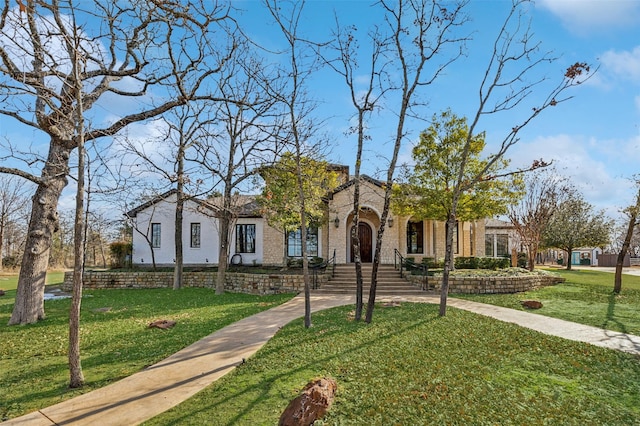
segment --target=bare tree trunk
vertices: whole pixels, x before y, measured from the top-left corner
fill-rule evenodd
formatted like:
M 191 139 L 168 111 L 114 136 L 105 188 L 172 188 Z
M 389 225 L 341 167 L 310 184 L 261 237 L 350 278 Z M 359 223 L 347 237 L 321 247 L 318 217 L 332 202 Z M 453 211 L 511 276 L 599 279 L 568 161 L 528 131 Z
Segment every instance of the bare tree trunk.
M 176 290 L 182 288 L 183 274 L 183 243 L 182 239 L 183 217 L 183 210 L 184 206 L 183 199 L 180 189 L 177 194 L 177 202 L 175 216 L 175 255 L 174 274 L 173 289 Z
M 58 220 L 57 205 L 61 192 L 67 184 L 67 175 L 69 171 L 68 160 L 72 150 L 61 140 L 51 139 L 48 159 L 43 168 L 42 176 L 43 180 L 37 187 L 35 194 L 32 200 L 32 210 L 19 277 L 15 305 L 8 325 L 35 323 L 44 318 L 44 290 L 50 250 L 53 233 L 58 230 Z
M 528 269 L 529 271 L 533 271 L 535 267 L 535 261 L 537 253 L 537 247 L 534 248 L 533 244 L 530 244 L 528 248 Z
M 356 212 L 352 222 L 353 226 L 351 230 L 352 247 L 356 274 L 356 298 L 355 317 L 355 321 L 360 321 L 362 317 L 363 303 L 363 285 L 362 264 L 360 254 L 359 227 L 359 215 L 355 209 Z M 354 196 L 354 208 L 357 204 L 357 197 Z
M 69 388 L 77 388 L 84 385 L 84 377 L 81 364 L 80 345 L 80 314 L 83 286 L 83 277 L 85 256 L 86 228 L 84 206 L 85 176 L 85 157 L 83 107 L 82 98 L 82 82 L 80 75 L 79 47 L 76 43 L 73 50 L 74 90 L 76 94 L 77 105 L 76 110 L 76 126 L 78 158 L 74 237 L 74 257 L 73 288 L 69 319 L 69 345 L 68 356 L 70 379 Z M 74 32 L 76 28 L 74 24 Z
M 0 272 L 4 271 L 3 270 L 3 257 L 4 241 L 4 237 L 6 225 L 6 220 L 3 214 L 0 218 Z
M 621 249 L 618 254 L 616 262 L 615 274 L 614 283 L 614 287 L 613 291 L 618 294 L 621 292 L 622 286 L 622 271 L 625 257 L 628 252 L 633 231 L 636 225 L 636 214 L 633 214 L 630 218 L 627 230 L 623 244 Z
M 70 388 L 76 388 L 81 387 L 84 383 L 84 378 L 81 365 L 80 348 L 80 311 L 82 295 L 85 247 L 84 234 L 85 225 L 83 212 L 84 190 L 84 148 L 79 141 L 78 152 L 78 178 L 76 196 L 76 209 L 74 239 L 74 263 L 72 300 L 70 309 L 69 324 L 69 350 L 68 357 L 70 373 Z
M 455 214 L 451 213 L 448 218 L 446 223 L 445 252 L 445 261 L 442 280 L 439 311 L 439 316 L 446 316 L 447 301 L 449 289 L 449 278 L 450 272 L 453 268 L 453 230 L 456 224 L 456 218 Z
M 225 289 L 226 273 L 229 262 L 230 225 L 231 193 L 230 187 L 225 186 L 225 193 L 223 196 L 223 201 L 222 214 L 219 220 L 219 233 L 220 237 L 219 250 L 219 258 L 215 294 L 219 295 L 224 294 Z
M 173 289 L 176 290 L 182 288 L 183 274 L 183 221 L 184 199 L 184 147 L 181 141 L 178 151 L 177 166 L 177 187 L 176 200 L 175 223 L 174 233 L 175 237 L 174 241 L 175 247 L 175 253 L 174 276 Z
M 629 210 L 629 221 L 624 241 L 617 258 L 616 265 L 614 283 L 614 293 L 619 294 L 622 288 L 622 270 L 625 257 L 629 251 L 629 248 L 635 227 L 638 225 L 637 220 L 638 212 L 640 209 L 640 188 L 636 198 L 635 206 L 632 206 Z

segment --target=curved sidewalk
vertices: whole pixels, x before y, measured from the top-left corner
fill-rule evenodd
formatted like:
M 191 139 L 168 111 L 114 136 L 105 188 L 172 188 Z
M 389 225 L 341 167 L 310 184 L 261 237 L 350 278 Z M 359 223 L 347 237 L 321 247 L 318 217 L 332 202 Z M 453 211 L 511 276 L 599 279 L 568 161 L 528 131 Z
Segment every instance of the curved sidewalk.
M 299 295 L 287 303 L 236 322 L 210 335 L 156 364 L 117 382 L 66 401 L 2 423 L 8 425 L 48 426 L 53 425 L 129 425 L 138 424 L 159 414 L 179 404 L 230 371 L 260 348 L 282 327 L 293 320 L 304 315 L 304 295 Z M 447 305 L 516 324 L 548 334 L 640 355 L 640 337 L 600 329 L 531 313 L 458 299 L 450 298 Z M 355 303 L 355 297 L 342 295 L 312 295 L 311 307 L 313 312 L 337 306 Z M 379 301 L 406 301 L 426 303 L 439 303 L 439 297 L 432 295 L 403 297 L 377 297 Z

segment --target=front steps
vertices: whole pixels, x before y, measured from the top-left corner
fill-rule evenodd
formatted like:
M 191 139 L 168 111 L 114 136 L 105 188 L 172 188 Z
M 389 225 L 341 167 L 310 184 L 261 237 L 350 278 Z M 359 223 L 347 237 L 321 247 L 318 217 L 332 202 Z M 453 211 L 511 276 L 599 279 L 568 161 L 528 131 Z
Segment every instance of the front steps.
M 378 271 L 377 279 L 376 296 L 415 295 L 426 294 L 421 289 L 409 283 L 406 279 L 401 277 L 399 271 L 395 269 L 393 265 L 380 265 Z M 335 265 L 335 275 L 314 292 L 318 293 L 337 294 L 356 294 L 356 277 L 355 264 Z M 363 280 L 363 294 L 368 295 L 371 283 L 372 264 L 362 264 Z

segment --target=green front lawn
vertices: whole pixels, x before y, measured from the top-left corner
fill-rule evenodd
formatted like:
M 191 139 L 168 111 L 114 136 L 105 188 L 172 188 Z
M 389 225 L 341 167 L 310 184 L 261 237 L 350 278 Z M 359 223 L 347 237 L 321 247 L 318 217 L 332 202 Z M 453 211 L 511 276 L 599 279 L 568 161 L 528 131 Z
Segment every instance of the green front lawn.
M 0 273 L 0 289 L 6 291 L 11 290 L 15 290 L 17 287 L 18 277 L 18 273 Z M 64 271 L 48 271 L 46 277 L 46 285 L 53 285 L 62 284 L 64 277 Z
M 215 295 L 211 289 L 187 288 L 177 291 L 166 289 L 86 291 L 82 303 L 81 345 L 82 363 L 86 384 L 82 390 L 68 390 L 67 352 L 69 299 L 45 301 L 47 319 L 39 324 L 7 327 L 15 297 L 15 290 L 8 291 L 6 296 L 0 298 L 0 421 L 34 411 L 118 380 L 161 360 L 205 336 L 231 323 L 289 300 L 294 295 L 257 296 L 238 294 Z M 148 323 L 160 319 L 171 319 L 178 322 L 172 330 L 147 329 Z
M 304 329 L 301 319 L 285 327 L 247 362 L 209 387 L 173 409 L 149 421 L 148 425 L 274 425 L 287 405 L 308 381 L 321 376 L 333 377 L 338 383 L 336 401 L 325 419 L 315 425 L 600 425 L 623 425 L 640 424 L 640 361 L 632 355 L 541 334 L 521 327 L 451 308 L 445 318 L 439 318 L 437 305 L 403 303 L 400 307 L 378 307 L 371 325 L 351 321 L 353 307 L 341 307 L 314 314 L 312 329 Z
M 540 300 L 544 307 L 533 312 L 540 314 L 610 330 L 633 334 L 640 335 L 640 276 L 623 275 L 622 291 L 618 296 L 612 292 L 613 286 L 614 274 L 592 270 L 574 270 L 570 271 L 556 269 L 552 270 L 565 278 L 567 282 L 560 284 L 525 293 L 498 295 L 465 295 L 455 294 L 451 296 L 515 309 L 524 310 L 520 302 L 524 300 Z

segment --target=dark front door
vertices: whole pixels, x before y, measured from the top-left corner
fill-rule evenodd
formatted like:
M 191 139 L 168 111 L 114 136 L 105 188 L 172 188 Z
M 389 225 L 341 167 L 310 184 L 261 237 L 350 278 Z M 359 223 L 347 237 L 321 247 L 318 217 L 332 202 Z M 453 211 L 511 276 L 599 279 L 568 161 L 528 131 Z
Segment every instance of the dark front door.
M 360 254 L 362 263 L 371 263 L 372 261 L 373 248 L 372 239 L 372 229 L 367 223 L 359 222 L 358 232 L 360 243 Z M 354 252 L 352 248 L 351 252 L 351 262 L 354 262 Z M 353 244 L 350 246 L 353 248 Z

